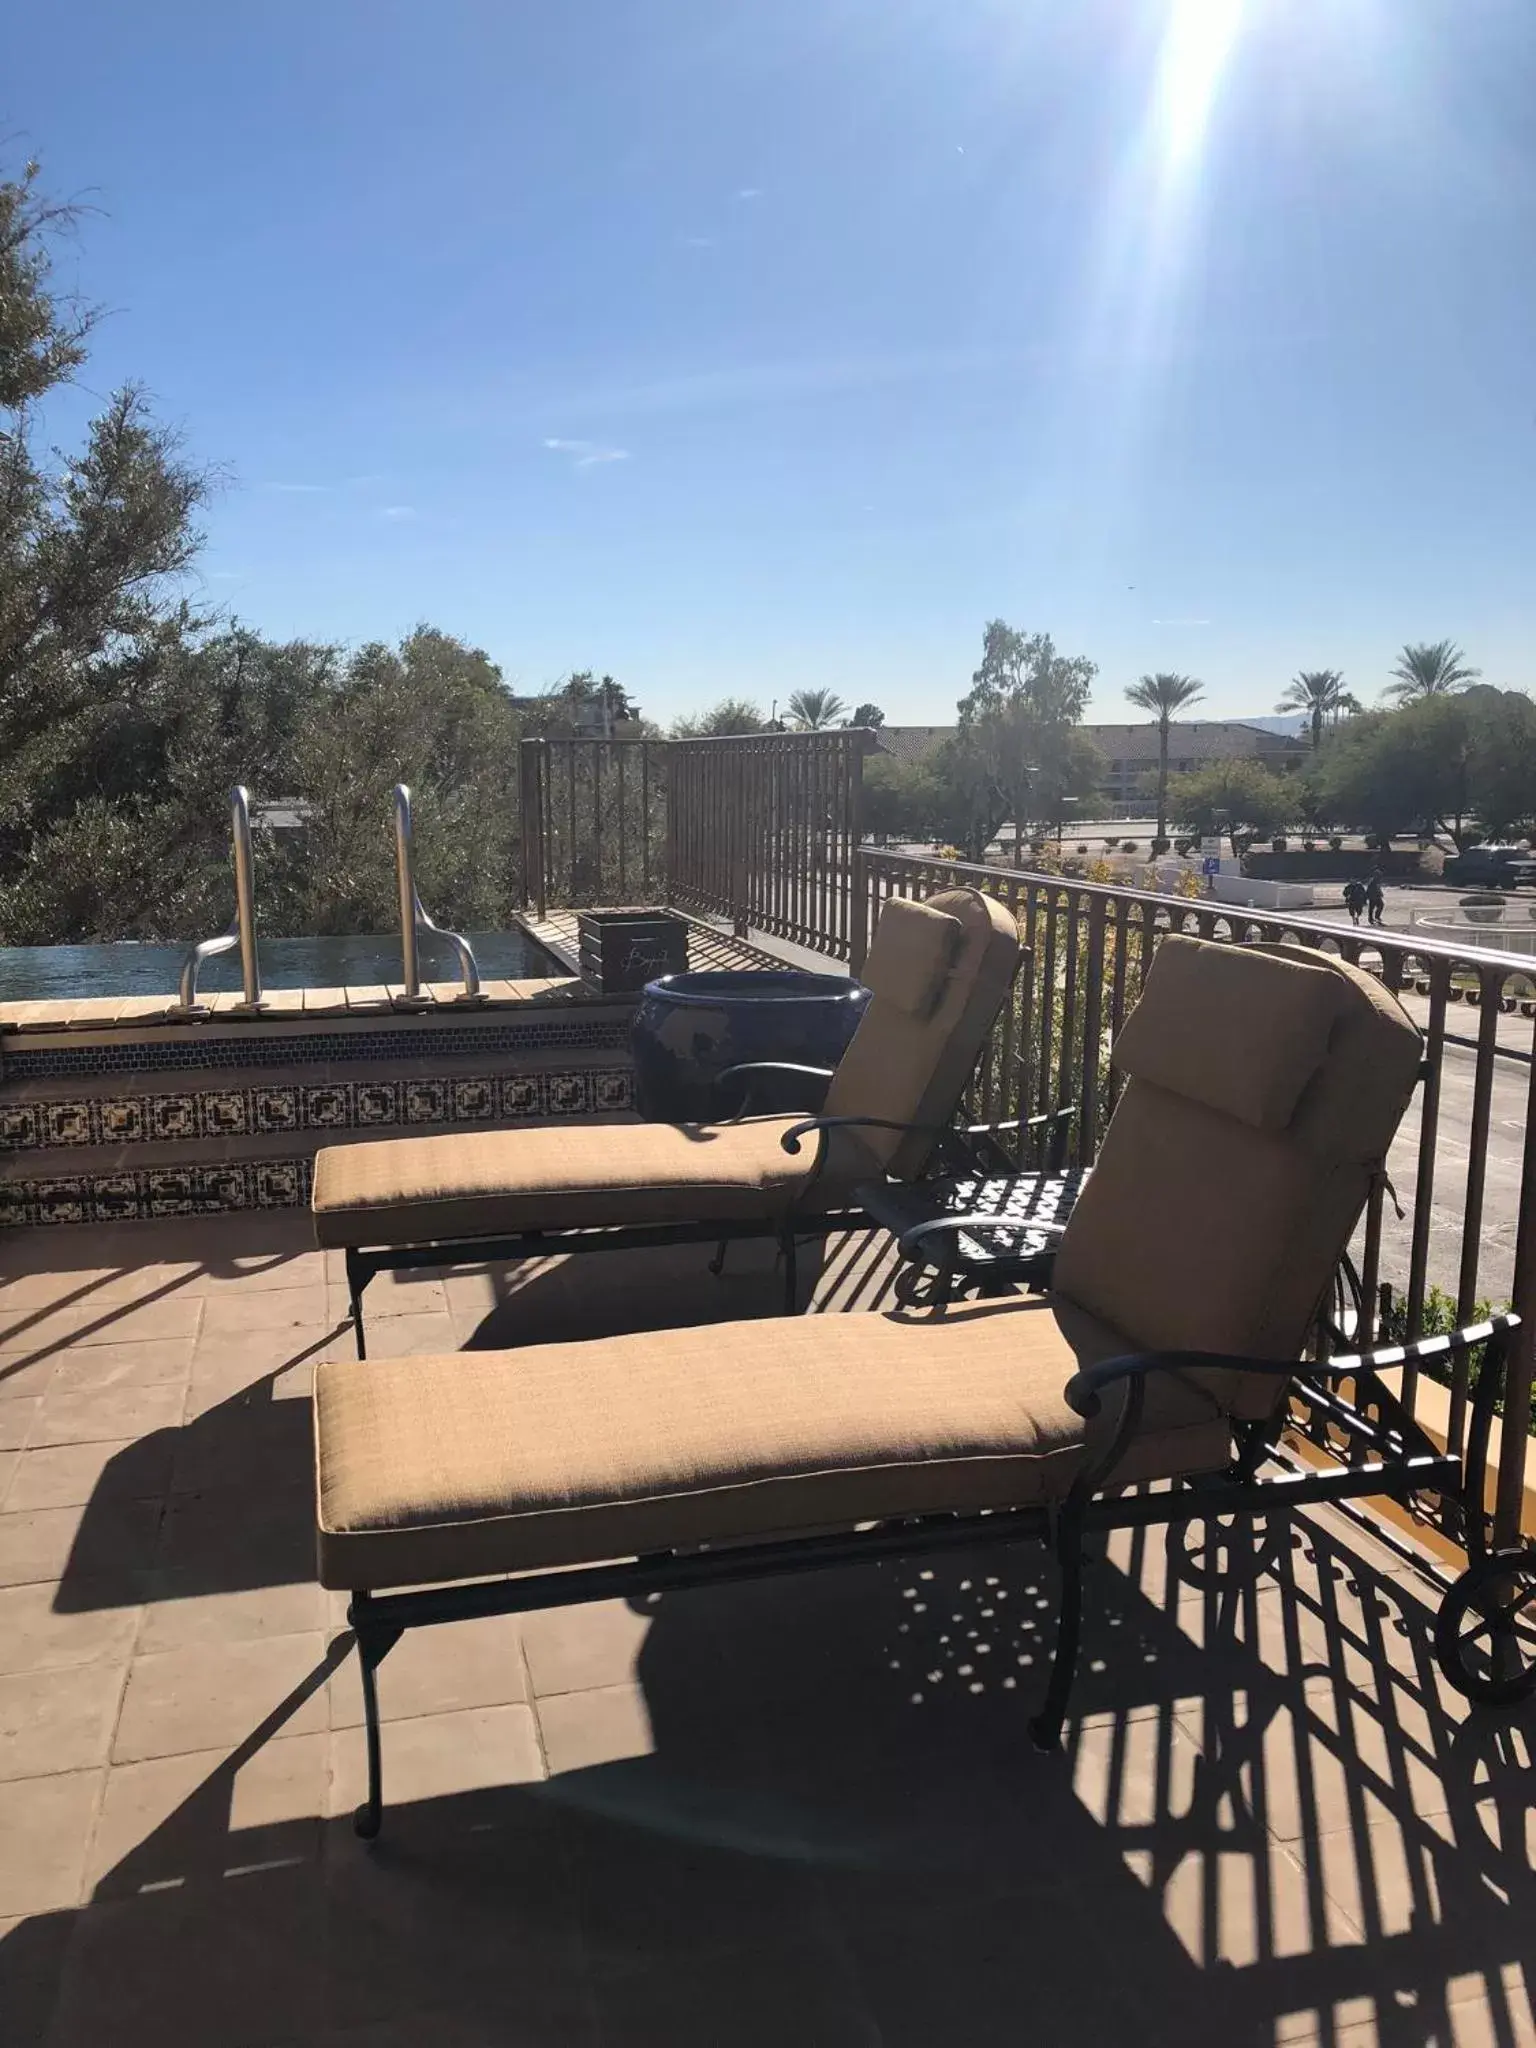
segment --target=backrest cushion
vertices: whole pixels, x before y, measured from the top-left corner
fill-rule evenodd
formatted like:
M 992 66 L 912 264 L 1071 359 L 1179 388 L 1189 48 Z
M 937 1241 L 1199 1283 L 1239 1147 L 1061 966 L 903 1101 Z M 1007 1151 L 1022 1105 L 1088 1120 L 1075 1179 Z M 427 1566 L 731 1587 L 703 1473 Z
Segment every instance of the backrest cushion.
M 1225 1069 L 1216 1087 L 1200 1076 L 1193 1084 L 1251 1112 L 1244 1116 L 1146 1078 L 1146 1069 L 1128 1080 L 1061 1244 L 1054 1272 L 1055 1289 L 1147 1350 L 1194 1349 L 1277 1359 L 1299 1358 L 1311 1323 L 1412 1093 L 1421 1057 L 1420 1035 L 1394 998 L 1362 971 L 1320 952 L 1303 963 L 1336 981 L 1338 1006 L 1320 1063 L 1305 1080 L 1283 1128 L 1268 1128 L 1250 1113 L 1258 1106 L 1269 1117 L 1301 1064 L 1263 1023 L 1223 1052 Z M 1311 999 L 1296 989 L 1296 947 L 1231 947 L 1256 985 L 1243 993 L 1249 1015 L 1262 1008 L 1259 990 L 1272 990 L 1278 1006 L 1306 1027 Z M 1239 1418 L 1268 1415 L 1283 1393 L 1283 1382 L 1223 1374 L 1211 1388 Z M 1224 984 L 1153 968 L 1139 1008 L 1183 1001 L 1190 989 Z M 1143 1043 L 1160 1045 L 1179 1020 L 1166 1014 L 1142 1022 Z M 1284 1082 L 1242 1073 L 1245 1058 L 1286 1069 Z M 1190 1028 L 1210 1040 L 1204 1020 L 1192 1019 Z M 1179 1071 L 1170 1054 L 1159 1071 Z
M 892 897 L 884 906 L 860 978 L 873 994 L 920 1021 L 931 1016 L 941 1000 L 964 933 L 959 919 L 926 903 Z
M 1345 1005 L 1345 985 L 1316 955 L 1213 944 L 1171 933 L 1161 944 L 1147 976 L 1143 998 L 1126 1021 L 1112 1052 L 1121 1073 L 1225 1113 L 1260 1130 L 1279 1131 L 1288 1125 L 1304 1088 L 1324 1063 L 1333 1028 Z
M 904 972 L 892 974 L 902 998 L 871 983 L 872 998 L 829 1086 L 823 1113 L 829 1116 L 868 1116 L 924 1126 L 948 1125 L 1012 983 L 1020 952 L 1017 924 L 1002 903 L 970 887 L 937 893 L 920 908 L 959 927 L 954 948 L 926 1015 L 905 1006 L 918 977 L 912 970 L 916 931 L 944 930 L 944 924 L 915 924 L 902 914 L 914 906 L 893 898 L 883 907 L 868 959 L 874 963 L 891 912 L 898 912 L 898 942 L 889 957 L 904 963 Z M 918 1171 L 932 1148 L 931 1136 L 871 1131 L 861 1134 L 862 1142 L 890 1172 L 905 1178 Z

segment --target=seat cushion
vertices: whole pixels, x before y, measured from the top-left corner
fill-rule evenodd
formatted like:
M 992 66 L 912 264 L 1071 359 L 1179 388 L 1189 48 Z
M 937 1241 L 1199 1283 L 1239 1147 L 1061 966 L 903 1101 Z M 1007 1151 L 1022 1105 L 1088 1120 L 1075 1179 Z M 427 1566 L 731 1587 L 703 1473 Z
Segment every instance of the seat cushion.
M 448 1241 L 540 1229 L 760 1220 L 770 1228 L 806 1190 L 817 1154 L 814 1141 L 786 1154 L 780 1140 L 799 1118 L 771 1117 L 718 1126 L 629 1123 L 536 1127 L 328 1146 L 317 1155 L 312 1203 L 317 1241 L 324 1246 L 373 1246 Z M 868 1178 L 877 1164 L 849 1134 L 839 1133 L 816 1191 L 816 1207 L 840 1206 L 856 1179 Z
M 926 1021 L 937 1009 L 959 953 L 965 931 L 959 919 L 924 903 L 893 897 L 882 906 L 877 928 L 860 975 L 866 987 L 907 1015 Z
M 1062 1388 L 1078 1365 L 1125 1351 L 1124 1339 L 1071 1307 L 1038 1298 L 955 1308 L 943 1316 L 850 1314 L 718 1325 L 516 1350 L 319 1365 L 315 1398 L 320 1577 L 327 1586 L 372 1589 L 567 1566 L 712 1542 L 804 1533 L 902 1514 L 1025 1506 L 1061 1496 L 1080 1465 L 1087 1427 L 1066 1405 Z M 1206 1393 L 1171 1378 L 1152 1382 L 1143 1432 L 1123 1476 L 1171 1475 L 1221 1467 L 1229 1454 L 1229 1428 Z

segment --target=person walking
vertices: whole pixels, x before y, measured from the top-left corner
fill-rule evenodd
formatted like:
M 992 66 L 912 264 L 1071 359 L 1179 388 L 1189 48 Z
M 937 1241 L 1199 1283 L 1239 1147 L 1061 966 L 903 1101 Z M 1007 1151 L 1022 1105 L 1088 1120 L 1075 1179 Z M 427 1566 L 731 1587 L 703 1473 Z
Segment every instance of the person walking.
M 1345 905 L 1355 926 L 1359 924 L 1361 915 L 1367 905 L 1367 893 L 1365 885 L 1357 878 L 1351 878 L 1344 886 L 1342 894 Z
M 1373 866 L 1366 880 L 1365 895 L 1369 925 L 1379 927 L 1383 924 L 1385 904 L 1382 873 L 1379 866 Z

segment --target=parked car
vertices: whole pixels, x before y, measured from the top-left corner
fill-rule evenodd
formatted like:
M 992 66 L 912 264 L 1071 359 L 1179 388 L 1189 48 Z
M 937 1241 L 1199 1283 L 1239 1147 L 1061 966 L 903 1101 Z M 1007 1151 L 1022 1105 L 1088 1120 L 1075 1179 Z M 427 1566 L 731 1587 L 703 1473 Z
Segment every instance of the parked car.
M 1446 857 L 1443 880 L 1448 884 L 1515 889 L 1523 884 L 1536 886 L 1536 854 L 1513 846 L 1481 845 L 1459 854 Z

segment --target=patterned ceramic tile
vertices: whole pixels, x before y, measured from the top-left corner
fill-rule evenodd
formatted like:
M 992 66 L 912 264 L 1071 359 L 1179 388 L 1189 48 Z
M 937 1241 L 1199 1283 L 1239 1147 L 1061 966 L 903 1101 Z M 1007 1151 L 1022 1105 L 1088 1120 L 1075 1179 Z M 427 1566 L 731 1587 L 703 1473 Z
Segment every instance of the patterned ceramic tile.
M 286 1161 L 282 1162 L 261 1162 L 251 1169 L 251 1186 L 254 1206 L 262 1208 L 282 1208 L 300 1206 L 308 1197 L 308 1181 L 307 1162 Z
M 151 1169 L 143 1176 L 146 1206 L 141 1212 L 155 1217 L 196 1213 L 196 1193 L 195 1170 L 190 1168 Z
M 138 1177 L 132 1173 L 97 1177 L 90 1183 L 91 1203 L 93 1219 L 98 1222 L 133 1220 L 143 1215 Z
M 583 1073 L 545 1075 L 547 1113 L 553 1115 L 583 1114 L 590 1106 L 590 1092 L 587 1075 Z
M 529 1075 L 513 1075 L 503 1077 L 500 1084 L 502 1118 L 532 1117 L 541 1113 L 541 1090 L 538 1077 Z
M 256 1131 L 266 1133 L 292 1131 L 299 1128 L 299 1089 L 293 1086 L 251 1089 L 251 1104 L 253 1124 Z
M 0 1149 L 36 1149 L 40 1141 L 41 1121 L 36 1104 L 0 1104 Z
M 29 1183 L 0 1183 L 0 1228 L 21 1227 L 37 1223 L 36 1201 Z
M 346 1129 L 353 1120 L 352 1084 L 329 1083 L 303 1088 L 303 1122 L 307 1129 Z
M 399 1084 L 391 1082 L 359 1082 L 353 1085 L 354 1099 L 354 1119 L 357 1127 L 392 1125 L 400 1120 Z
M 36 1206 L 36 1219 L 39 1223 L 58 1224 L 88 1221 L 88 1183 L 83 1179 L 51 1179 L 30 1183 Z
M 404 1098 L 405 1120 L 409 1123 L 434 1123 L 446 1120 L 448 1113 L 449 1090 L 444 1082 L 435 1080 L 408 1080 L 404 1085 Z
M 101 1137 L 104 1143 L 132 1143 L 145 1141 L 148 1129 L 144 1102 L 135 1096 L 103 1099 L 99 1105 Z
M 200 1119 L 204 1135 L 212 1137 L 245 1135 L 251 1127 L 250 1103 L 246 1091 L 238 1089 L 202 1091 L 198 1098 Z
M 49 1146 L 83 1146 L 93 1143 L 91 1102 L 66 1100 L 44 1104 L 44 1139 Z
M 628 1070 L 597 1070 L 590 1075 L 592 1090 L 592 1107 L 597 1113 L 629 1110 L 632 1100 L 632 1076 Z
M 239 1209 L 248 1206 L 247 1193 L 249 1169 L 237 1164 L 209 1165 L 196 1168 L 196 1197 L 199 1207 L 215 1211 Z
M 494 1079 L 488 1077 L 456 1078 L 452 1084 L 452 1114 L 455 1121 L 493 1120 L 495 1114 L 496 1088 Z
M 198 1100 L 193 1092 L 181 1094 L 159 1094 L 149 1096 L 146 1100 L 150 1138 L 154 1143 L 193 1139 L 199 1135 Z

